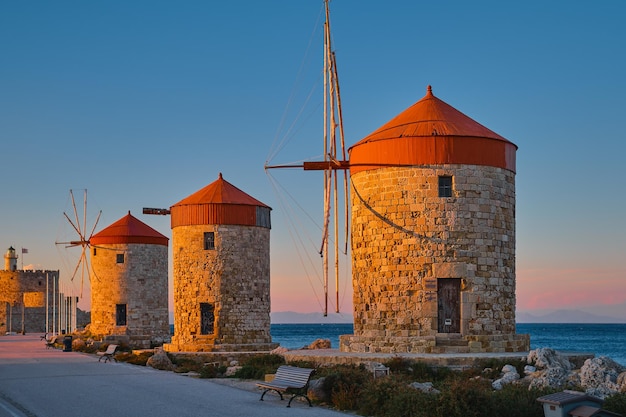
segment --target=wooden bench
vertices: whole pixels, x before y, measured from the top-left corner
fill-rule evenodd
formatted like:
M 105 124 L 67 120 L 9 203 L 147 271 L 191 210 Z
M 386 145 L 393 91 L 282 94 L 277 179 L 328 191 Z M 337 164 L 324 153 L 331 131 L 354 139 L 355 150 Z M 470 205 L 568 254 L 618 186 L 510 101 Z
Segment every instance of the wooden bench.
M 308 397 L 307 392 L 310 378 L 314 371 L 314 369 L 294 367 L 286 365 L 282 365 L 278 369 L 273 380 L 269 382 L 256 383 L 258 387 L 264 390 L 259 401 L 263 401 L 264 395 L 269 391 L 275 391 L 280 395 L 280 399 L 283 400 L 283 393 L 292 394 L 287 406 L 288 408 L 295 397 L 302 397 L 306 399 L 310 407 L 313 405 Z
M 117 361 L 114 356 L 116 351 L 118 347 L 119 346 L 115 344 L 111 344 L 107 346 L 107 350 L 103 352 L 96 352 L 98 353 L 96 354 L 100 356 L 99 361 L 100 362 L 103 358 L 105 363 L 108 361 L 113 360 L 117 362 Z

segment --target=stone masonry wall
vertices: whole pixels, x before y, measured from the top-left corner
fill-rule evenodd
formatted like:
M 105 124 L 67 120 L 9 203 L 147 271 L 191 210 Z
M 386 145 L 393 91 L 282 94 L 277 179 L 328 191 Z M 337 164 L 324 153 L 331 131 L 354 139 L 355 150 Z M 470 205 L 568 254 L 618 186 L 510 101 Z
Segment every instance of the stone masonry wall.
M 271 343 L 270 326 L 270 229 L 262 227 L 227 225 L 197 225 L 193 226 L 180 226 L 173 229 L 174 309 L 174 334 L 171 344 L 164 346 L 167 351 L 207 352 L 216 351 L 269 350 L 278 345 Z M 214 308 L 213 333 L 201 334 L 200 303 L 210 303 Z M 204 250 L 204 232 L 215 232 L 215 249 Z
M 52 326 L 53 304 L 55 293 L 58 294 L 58 287 L 59 271 L 29 270 L 6 271 L 0 271 L 0 334 L 4 334 L 9 331 L 30 333 L 35 332 L 46 333 L 46 284 L 48 288 L 49 310 L 48 314 L 49 326 Z
M 341 338 L 341 350 L 360 352 L 435 352 L 439 333 L 437 293 L 439 279 L 460 278 L 460 332 L 472 352 L 528 350 L 528 338 L 515 336 L 515 174 L 507 170 L 485 166 L 446 165 L 419 168 L 389 168 L 359 172 L 352 177 L 352 237 L 354 305 L 354 335 Z M 438 176 L 453 176 L 453 197 L 438 197 Z
M 90 329 L 93 334 L 106 336 L 111 335 L 127 336 L 132 346 L 147 347 L 169 340 L 168 285 L 168 246 L 149 244 L 103 244 L 95 248 L 97 254 L 91 256 L 94 275 L 91 279 L 91 324 Z M 125 326 L 116 326 L 116 304 L 126 304 L 127 322 Z M 124 263 L 117 263 L 117 254 L 124 254 Z

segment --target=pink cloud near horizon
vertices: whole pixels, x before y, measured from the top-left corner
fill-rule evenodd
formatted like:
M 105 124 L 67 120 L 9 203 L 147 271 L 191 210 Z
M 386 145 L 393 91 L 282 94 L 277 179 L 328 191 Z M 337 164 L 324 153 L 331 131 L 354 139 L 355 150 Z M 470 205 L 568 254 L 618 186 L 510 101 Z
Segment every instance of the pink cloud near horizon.
M 520 269 L 517 273 L 517 309 L 522 310 L 578 308 L 585 306 L 614 305 L 626 302 L 626 271 L 622 269 L 601 269 L 579 268 L 569 269 L 547 268 L 539 269 Z

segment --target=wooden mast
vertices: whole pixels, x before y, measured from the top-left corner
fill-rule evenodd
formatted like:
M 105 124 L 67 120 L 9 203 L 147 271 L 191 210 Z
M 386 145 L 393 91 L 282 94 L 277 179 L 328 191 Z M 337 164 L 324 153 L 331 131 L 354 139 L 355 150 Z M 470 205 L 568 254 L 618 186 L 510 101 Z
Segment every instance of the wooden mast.
M 324 216 L 322 238 L 320 253 L 323 259 L 324 305 L 324 316 L 328 316 L 329 244 L 329 231 L 331 212 L 331 206 L 334 206 L 333 214 L 334 218 L 334 248 L 335 298 L 336 312 L 339 313 L 339 232 L 338 185 L 337 170 L 344 170 L 345 242 L 345 251 L 347 254 L 348 226 L 348 189 L 347 172 L 349 165 L 346 156 L 341 105 L 335 54 L 332 50 L 330 22 L 329 0 L 324 0 L 325 10 L 324 39 L 324 91 L 323 95 L 324 103 L 324 126 L 323 137 L 324 161 L 310 161 L 299 164 L 277 165 L 266 165 L 264 169 L 285 168 L 302 168 L 306 170 L 324 170 Z M 341 155 L 338 155 L 336 129 L 339 128 Z

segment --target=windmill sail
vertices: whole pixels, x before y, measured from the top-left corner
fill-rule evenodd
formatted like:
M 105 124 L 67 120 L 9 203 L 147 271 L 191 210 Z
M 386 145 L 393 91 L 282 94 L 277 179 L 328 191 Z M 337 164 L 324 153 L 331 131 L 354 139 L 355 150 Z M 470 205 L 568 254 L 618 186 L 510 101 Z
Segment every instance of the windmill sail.
M 320 252 L 323 259 L 324 317 L 328 314 L 329 288 L 330 230 L 332 221 L 334 250 L 335 300 L 336 313 L 339 313 L 339 259 L 340 255 L 339 244 L 339 224 L 343 219 L 345 247 L 342 253 L 347 253 L 348 229 L 348 173 L 349 164 L 346 158 L 346 154 L 336 56 L 332 48 L 330 20 L 329 0 L 325 0 L 324 49 L 324 81 L 324 98 L 323 161 L 311 161 L 300 164 L 280 165 L 266 165 L 265 169 L 282 168 L 302 168 L 306 170 L 323 170 L 323 221 Z M 339 195 L 343 194 L 343 202 L 344 210 L 342 219 L 339 214 Z M 343 171 L 342 192 L 338 191 L 339 185 L 338 171 Z
M 81 253 L 70 278 L 72 282 L 80 270 L 81 283 L 80 290 L 80 294 L 82 298 L 85 275 L 90 279 L 93 272 L 89 258 L 89 248 L 91 247 L 90 240 L 96 228 L 102 212 L 101 209 L 98 213 L 91 231 L 87 234 L 87 191 L 85 188 L 83 199 L 83 208 L 82 223 L 81 221 L 74 196 L 73 190 L 70 190 L 70 195 L 73 211 L 73 220 L 66 212 L 62 213 L 77 235 L 77 239 L 66 241 L 57 241 L 56 245 L 63 245 L 67 248 L 76 247 L 81 247 Z

